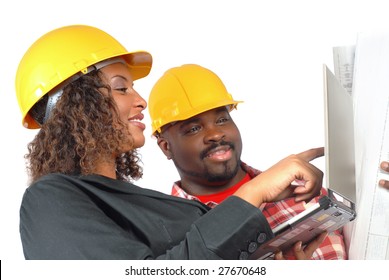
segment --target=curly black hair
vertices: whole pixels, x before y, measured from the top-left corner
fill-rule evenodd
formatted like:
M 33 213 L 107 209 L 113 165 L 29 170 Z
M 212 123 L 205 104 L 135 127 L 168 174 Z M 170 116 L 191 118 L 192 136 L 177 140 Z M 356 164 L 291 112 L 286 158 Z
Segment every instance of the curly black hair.
M 112 96 L 110 87 L 104 83 L 100 71 L 94 71 L 81 77 L 65 86 L 61 97 L 52 111 L 50 116 L 41 128 L 33 140 L 28 145 L 28 152 L 25 156 L 27 163 L 27 169 L 32 182 L 44 175 L 51 173 L 61 173 L 71 175 L 88 175 L 96 172 L 95 162 L 108 159 L 114 154 L 116 155 L 116 171 L 117 179 L 127 181 L 141 178 L 143 170 L 140 165 L 140 158 L 135 148 L 123 154 L 120 149 L 125 144 L 133 146 L 133 140 L 124 123 L 120 121 L 118 110 L 115 102 Z M 109 93 L 103 95 L 102 90 Z M 47 102 L 47 99 L 39 102 Z

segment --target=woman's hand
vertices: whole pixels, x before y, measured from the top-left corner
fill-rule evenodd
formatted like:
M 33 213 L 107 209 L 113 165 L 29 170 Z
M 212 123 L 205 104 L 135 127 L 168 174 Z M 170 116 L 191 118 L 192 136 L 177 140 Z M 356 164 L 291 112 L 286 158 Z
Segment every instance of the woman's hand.
M 323 172 L 310 163 L 310 161 L 324 155 L 324 148 L 314 148 L 295 155 L 290 155 L 242 186 L 235 194 L 245 200 L 257 207 L 266 202 L 272 202 L 294 196 L 296 201 L 308 201 L 319 194 L 322 187 Z

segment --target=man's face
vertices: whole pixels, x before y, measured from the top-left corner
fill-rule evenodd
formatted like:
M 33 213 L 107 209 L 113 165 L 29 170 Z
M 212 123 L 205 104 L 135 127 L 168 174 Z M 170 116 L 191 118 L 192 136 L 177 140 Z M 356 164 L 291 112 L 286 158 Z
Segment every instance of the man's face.
M 242 150 L 242 143 L 240 133 L 237 127 L 231 117 L 226 107 L 220 107 L 197 115 L 184 121 L 180 121 L 164 127 L 161 137 L 158 142 L 159 145 L 167 157 L 172 159 L 181 177 L 181 180 L 188 182 L 192 181 L 203 184 L 221 185 L 232 179 L 238 172 L 240 164 L 240 158 Z

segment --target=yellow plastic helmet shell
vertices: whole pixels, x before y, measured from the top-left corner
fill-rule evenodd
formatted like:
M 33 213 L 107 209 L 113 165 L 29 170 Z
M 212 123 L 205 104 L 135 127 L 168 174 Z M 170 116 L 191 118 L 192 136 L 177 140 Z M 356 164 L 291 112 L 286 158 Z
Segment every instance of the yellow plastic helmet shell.
M 218 107 L 230 105 L 230 110 L 236 108 L 237 104 L 243 102 L 234 100 L 219 77 L 212 71 L 199 65 L 193 64 L 186 64 L 179 67 L 175 67 L 168 70 L 163 75 L 156 83 L 153 87 L 149 96 L 148 106 L 152 124 L 152 133 L 154 136 L 157 132 L 161 132 L 161 128 L 165 125 L 170 123 L 187 119 L 201 113 Z
M 24 55 L 19 64 L 16 75 L 15 83 L 17 99 L 22 115 L 22 122 L 25 127 L 30 128 L 40 128 L 39 124 L 30 116 L 29 111 L 43 96 L 77 73 L 86 73 L 88 67 L 102 61 L 110 58 L 121 57 L 125 60 L 129 67 L 134 80 L 139 79 L 148 75 L 151 69 L 152 63 L 152 57 L 148 52 L 140 51 L 128 52 L 115 38 L 103 31 L 95 27 L 84 25 L 70 25 L 53 30 L 45 34 L 36 41 L 31 46 Z

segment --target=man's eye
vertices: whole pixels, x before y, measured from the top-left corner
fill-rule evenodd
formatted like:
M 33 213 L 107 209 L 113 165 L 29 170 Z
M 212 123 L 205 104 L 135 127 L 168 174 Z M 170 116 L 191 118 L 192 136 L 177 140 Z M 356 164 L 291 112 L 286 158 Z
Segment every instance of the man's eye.
M 195 133 L 200 130 L 200 127 L 196 126 L 192 127 L 187 130 L 186 130 L 185 134 L 190 134 Z
M 228 121 L 230 119 L 226 118 L 220 118 L 217 123 L 224 123 Z

